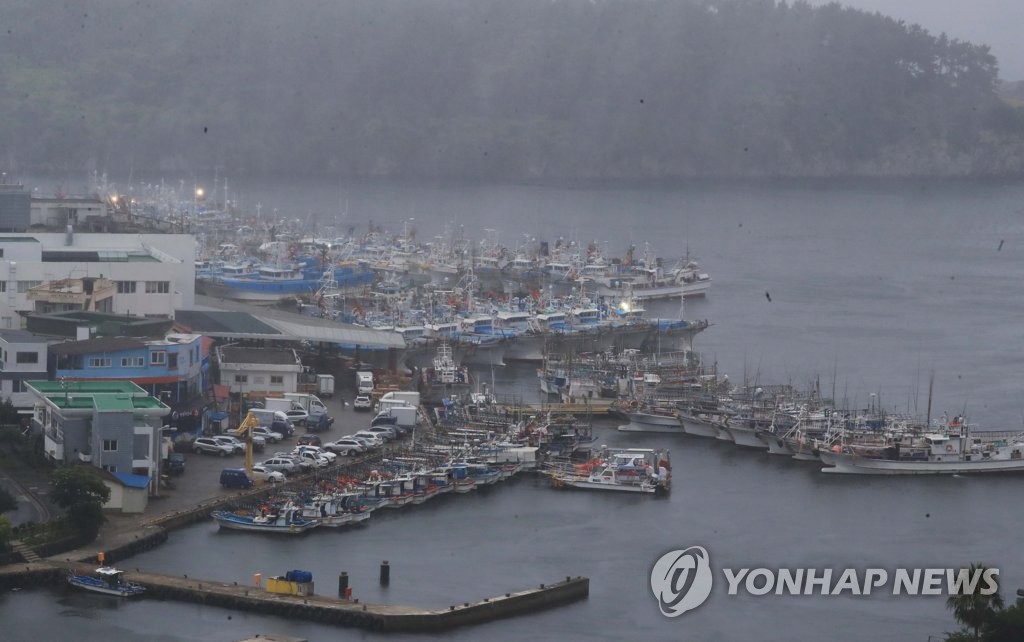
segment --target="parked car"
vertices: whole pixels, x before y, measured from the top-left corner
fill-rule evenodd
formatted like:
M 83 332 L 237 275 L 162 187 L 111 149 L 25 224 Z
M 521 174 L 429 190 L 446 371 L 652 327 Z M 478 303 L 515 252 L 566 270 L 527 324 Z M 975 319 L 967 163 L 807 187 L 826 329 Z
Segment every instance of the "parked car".
M 261 464 L 254 464 L 252 468 L 252 478 L 272 483 L 279 483 L 285 481 L 285 476 L 282 472 L 275 470 L 269 470 Z
M 314 421 L 307 422 L 306 426 L 306 430 L 312 432 L 323 432 L 329 430 L 334 422 L 334 418 L 325 414 L 322 414 Z
M 355 439 L 362 447 L 362 451 L 366 452 L 374 450 L 377 446 L 375 442 L 380 440 L 374 434 L 374 442 L 364 437 L 358 437 L 354 435 L 346 435 L 341 439 Z
M 305 450 L 300 450 L 297 452 L 293 452 L 293 455 L 298 458 L 301 466 L 301 462 L 309 462 L 313 468 L 322 468 L 327 466 L 331 463 L 327 458 L 313 451 Z
M 369 432 L 376 434 L 387 442 L 394 439 L 399 435 L 394 427 L 386 426 L 373 426 L 365 430 Z
M 259 465 L 266 470 L 279 472 L 286 475 L 294 474 L 301 471 L 301 467 L 295 460 L 290 457 L 280 456 L 275 456 L 264 461 Z
M 185 465 L 186 459 L 184 453 L 172 452 L 169 455 L 165 463 L 165 469 L 169 474 L 179 475 L 185 473 Z
M 366 440 L 371 447 L 376 447 L 384 445 L 384 440 L 376 433 L 365 430 L 361 430 L 348 437 Z
M 192 447 L 194 452 L 201 453 L 215 454 L 223 457 L 234 453 L 234 447 L 220 443 L 212 438 L 201 437 L 194 440 Z
M 356 396 L 353 402 L 353 408 L 356 410 L 368 410 L 372 409 L 372 400 L 370 395 L 365 394 L 361 394 Z
M 231 447 L 233 454 L 240 454 L 245 452 L 245 444 L 237 438 L 229 435 L 218 435 L 211 438 L 216 442 Z
M 274 431 L 264 426 L 258 426 L 252 429 L 253 435 L 262 437 L 266 442 L 274 444 L 280 441 L 285 437 L 282 433 Z
M 293 410 L 284 411 L 290 422 L 294 425 L 304 425 L 308 419 L 308 415 L 307 411 L 300 409 L 291 409 Z
M 243 489 L 252 487 L 254 483 L 253 479 L 248 476 L 245 469 L 241 468 L 226 468 L 221 471 L 220 480 L 220 484 L 227 488 L 241 488 Z
M 320 437 L 316 435 L 307 433 L 299 437 L 296 442 L 297 445 L 309 445 L 322 446 L 323 443 Z
M 283 458 L 290 459 L 300 468 L 299 472 L 306 472 L 313 469 L 316 465 L 313 460 L 303 458 L 291 452 L 282 452 L 284 451 L 273 454 L 275 458 Z
M 330 451 L 344 455 L 351 456 L 364 452 L 365 448 L 361 443 L 352 438 L 342 438 L 324 444 L 324 448 Z
M 325 449 L 321 446 L 309 445 L 297 445 L 293 451 L 294 452 L 298 452 L 307 451 L 316 453 L 316 454 L 326 458 L 329 462 L 333 463 L 337 459 L 337 454 Z

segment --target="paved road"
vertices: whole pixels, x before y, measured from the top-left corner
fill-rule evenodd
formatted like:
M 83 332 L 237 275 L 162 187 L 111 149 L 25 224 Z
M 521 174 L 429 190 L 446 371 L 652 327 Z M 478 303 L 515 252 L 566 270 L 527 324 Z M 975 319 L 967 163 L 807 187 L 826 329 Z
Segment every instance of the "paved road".
M 46 504 L 44 497 L 37 498 L 36 495 L 45 496 L 48 491 L 47 483 L 31 480 L 19 481 L 0 470 L 0 485 L 13 495 L 17 501 L 17 508 L 13 511 L 5 514 L 13 527 L 28 522 L 43 522 L 48 520 L 51 514 L 49 508 Z

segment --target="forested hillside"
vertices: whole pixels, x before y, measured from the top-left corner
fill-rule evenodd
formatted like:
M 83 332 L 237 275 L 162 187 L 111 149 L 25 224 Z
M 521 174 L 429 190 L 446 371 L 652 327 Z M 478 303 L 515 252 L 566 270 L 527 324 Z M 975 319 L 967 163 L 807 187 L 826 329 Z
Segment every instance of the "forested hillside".
M 214 169 L 234 176 L 273 173 L 349 176 L 501 178 L 515 180 L 573 178 L 663 178 L 701 176 L 1012 175 L 1024 173 L 1024 115 L 998 97 L 998 66 L 987 49 L 884 17 L 839 7 L 752 0 L 305 0 L 301 2 L 96 0 L 63 3 L 6 0 L 0 50 L 0 165 L 7 170 L 197 172 Z

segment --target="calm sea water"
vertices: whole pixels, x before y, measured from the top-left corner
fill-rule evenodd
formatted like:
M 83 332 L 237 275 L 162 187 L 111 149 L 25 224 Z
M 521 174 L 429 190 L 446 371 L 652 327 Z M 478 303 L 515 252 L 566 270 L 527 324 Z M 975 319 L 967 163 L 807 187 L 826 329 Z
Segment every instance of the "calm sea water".
M 340 570 L 349 571 L 356 596 L 366 600 L 440 607 L 578 574 L 592 578 L 590 600 L 565 608 L 452 633 L 453 639 L 838 640 L 923 640 L 956 628 L 940 597 L 728 596 L 719 570 L 712 596 L 703 606 L 674 620 L 662 617 L 648 585 L 651 566 L 666 551 L 698 544 L 710 550 L 713 567 L 826 568 L 954 567 L 977 561 L 1001 569 L 1002 592 L 1009 600 L 1024 581 L 1024 551 L 1018 546 L 1020 478 L 873 479 L 826 476 L 813 466 L 681 436 L 619 434 L 611 422 L 598 427 L 602 443 L 671 448 L 675 478 L 671 498 L 655 500 L 554 490 L 531 478 L 404 511 L 377 514 L 366 529 L 285 540 L 218 532 L 208 523 L 174 533 L 167 545 L 128 561 L 125 566 L 242 582 L 254 572 L 276 574 L 292 568 L 311 569 L 322 593 L 332 593 Z M 925 411 L 929 375 L 934 372 L 933 414 L 963 413 L 984 429 L 1018 429 L 1024 424 L 1019 377 L 1024 329 L 1024 185 L 958 183 L 692 185 L 678 188 L 438 186 L 283 181 L 233 185 L 243 202 L 327 225 L 364 229 L 369 220 L 396 229 L 412 217 L 422 239 L 461 224 L 469 237 L 488 227 L 511 244 L 523 234 L 605 241 L 611 255 L 648 241 L 660 256 L 695 255 L 714 280 L 709 298 L 686 303 L 686 316 L 711 320 L 696 346 L 733 378 L 803 385 L 819 378 L 823 392 L 856 404 Z M 256 633 L 286 632 L 316 640 L 378 638 L 372 634 L 170 602 L 115 602 L 89 596 L 41 591 L 0 595 L 4 639 L 234 640 Z M 532 367 L 508 367 L 493 373 L 498 389 L 533 394 Z M 390 588 L 376 587 L 376 566 L 386 558 L 393 567 Z M 677 302 L 651 308 L 653 314 L 678 314 Z

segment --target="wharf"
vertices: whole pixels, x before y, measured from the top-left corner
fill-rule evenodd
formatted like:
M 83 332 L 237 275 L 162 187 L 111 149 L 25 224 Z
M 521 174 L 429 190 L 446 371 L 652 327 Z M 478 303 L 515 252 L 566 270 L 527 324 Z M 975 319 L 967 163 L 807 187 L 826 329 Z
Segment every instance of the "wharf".
M 359 601 L 318 595 L 298 596 L 269 593 L 257 587 L 238 583 L 165 575 L 125 569 L 125 579 L 144 585 L 147 596 L 191 602 L 378 631 L 430 633 L 533 612 L 584 599 L 589 596 L 589 579 L 584 577 L 567 577 L 562 581 L 474 602 L 467 602 L 440 610 L 394 605 L 364 604 Z M 70 568 L 86 574 L 95 567 L 78 564 L 62 565 L 48 560 L 16 566 L 12 565 L 0 569 L 0 586 L 7 587 L 65 583 L 65 572 Z
M 614 400 L 601 399 L 585 403 L 558 403 L 524 404 L 504 406 L 508 411 L 529 414 L 569 414 L 579 416 L 608 414 Z

